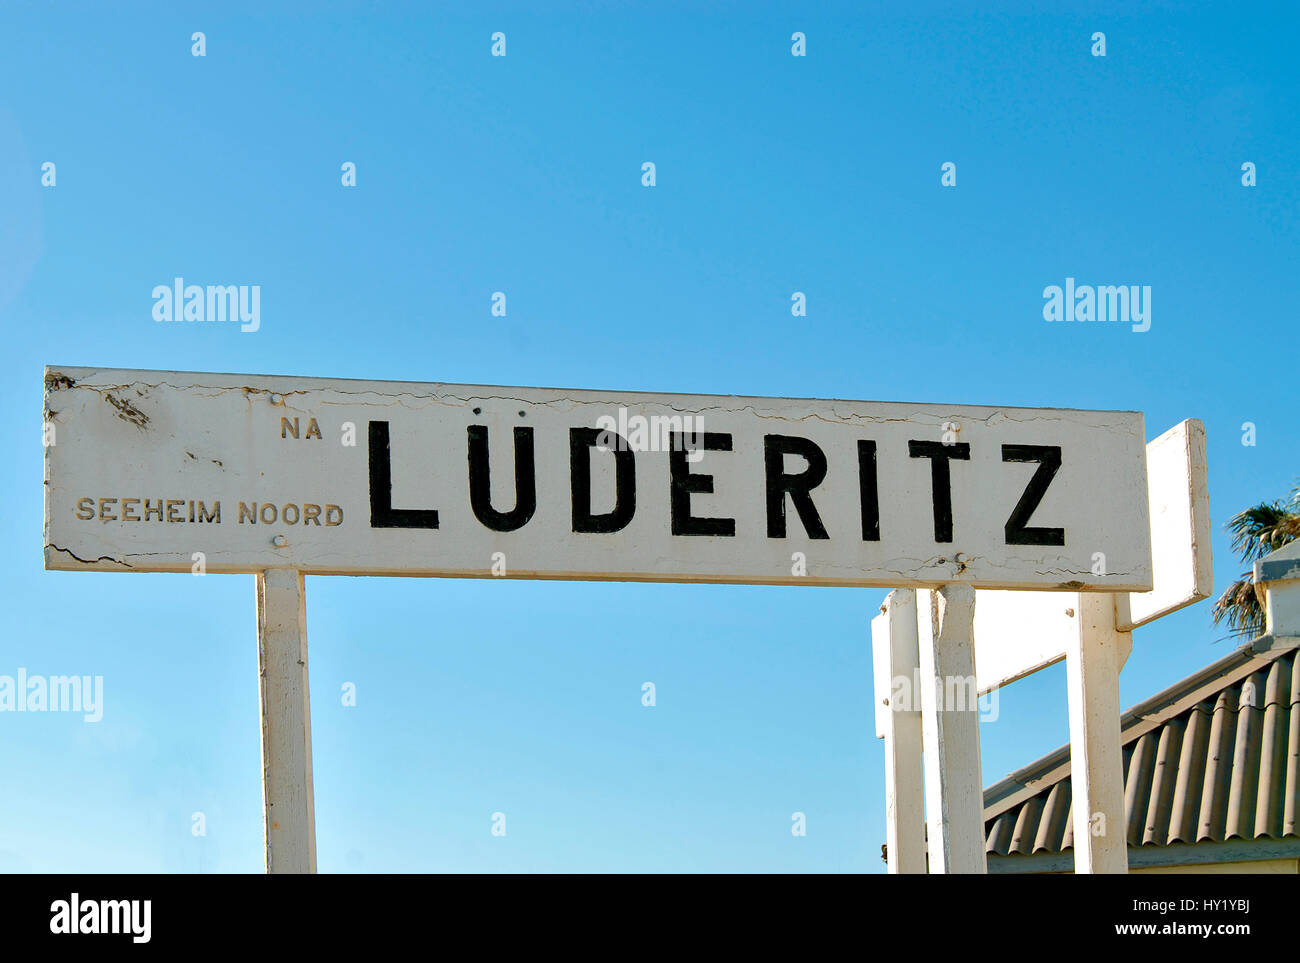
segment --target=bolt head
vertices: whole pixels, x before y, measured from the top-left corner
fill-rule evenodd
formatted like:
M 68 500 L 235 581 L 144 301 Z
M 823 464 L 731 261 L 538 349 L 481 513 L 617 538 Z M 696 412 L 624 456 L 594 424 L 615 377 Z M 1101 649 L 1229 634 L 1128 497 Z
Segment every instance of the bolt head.
M 273 537 L 272 543 L 275 547 L 280 548 L 287 546 L 288 542 L 287 537 L 283 534 L 279 534 Z

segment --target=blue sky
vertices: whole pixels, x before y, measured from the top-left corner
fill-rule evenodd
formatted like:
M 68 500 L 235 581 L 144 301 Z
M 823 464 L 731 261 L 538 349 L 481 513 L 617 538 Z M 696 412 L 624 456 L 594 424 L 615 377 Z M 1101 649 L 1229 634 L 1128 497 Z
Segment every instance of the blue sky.
M 1188 416 L 1204 420 L 1208 437 L 1217 588 L 1239 573 L 1221 524 L 1244 505 L 1285 494 L 1299 475 L 1294 397 L 1299 127 L 1293 5 L 1005 4 L 772 4 L 333 4 L 27 4 L 9 0 L 0 11 L 0 399 L 2 568 L 7 602 L 0 671 L 104 676 L 104 720 L 54 713 L 0 714 L 9 790 L 0 801 L 0 871 L 261 871 L 263 861 L 253 577 L 43 572 L 41 376 L 45 364 L 273 373 L 401 380 L 1143 410 L 1149 439 Z M 883 753 L 873 731 L 868 628 L 884 590 L 348 578 L 307 580 L 319 869 L 323 871 L 882 871 Z M 1058 666 L 1007 688 L 982 738 L 988 783 L 1067 741 L 1064 669 Z M 1230 651 L 1205 602 L 1138 631 L 1120 689 L 1127 707 Z M 198 283 L 260 284 L 262 327 L 154 324 L 150 292 L 179 274 Z M 1044 323 L 1042 289 L 1065 280 L 1152 286 L 1152 326 Z M 490 316 L 491 292 L 508 293 L 508 317 Z M 806 292 L 808 317 L 791 317 L 791 292 Z M 940 164 L 957 164 L 957 187 L 940 186 Z M 790 56 L 792 32 L 807 34 L 807 57 Z M 490 57 L 492 32 L 507 34 L 507 56 Z M 356 163 L 357 187 L 340 186 L 342 162 Z M 807 814 L 807 837 L 790 835 L 793 811 Z M 658 705 L 641 706 L 642 682 L 655 681 Z M 1106 32 L 1106 57 L 1090 56 L 1093 32 Z M 504 839 L 489 832 L 494 811 L 508 814 Z M 657 164 L 656 187 L 641 186 L 642 162 Z M 206 33 L 206 57 L 191 56 L 192 32 Z M 1256 164 L 1258 186 L 1242 187 L 1242 163 Z M 341 706 L 343 683 L 357 685 L 357 706 Z M 56 186 L 41 186 L 43 162 L 56 163 Z M 205 813 L 207 836 L 191 835 L 192 813 Z

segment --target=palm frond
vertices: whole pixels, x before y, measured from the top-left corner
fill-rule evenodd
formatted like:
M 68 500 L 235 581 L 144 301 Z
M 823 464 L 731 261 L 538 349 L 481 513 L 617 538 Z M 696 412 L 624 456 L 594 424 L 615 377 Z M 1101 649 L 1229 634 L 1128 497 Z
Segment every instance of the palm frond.
M 1213 608 L 1213 620 L 1215 624 L 1226 622 L 1229 629 L 1234 635 L 1253 638 L 1264 633 L 1265 625 L 1265 614 L 1253 578 L 1253 570 L 1242 574 L 1216 601 Z
M 1241 557 L 1243 561 L 1253 562 L 1282 547 L 1300 536 L 1300 516 L 1289 502 L 1277 501 L 1252 506 L 1236 514 L 1229 520 L 1227 528 L 1233 537 L 1233 548 Z
M 1240 556 L 1243 562 L 1252 563 L 1300 538 L 1300 484 L 1296 484 L 1287 499 L 1253 505 L 1231 517 L 1226 527 L 1233 539 L 1233 548 Z M 1213 610 L 1214 623 L 1226 622 L 1233 634 L 1250 638 L 1264 633 L 1266 627 L 1262 593 L 1255 583 L 1252 570 L 1244 573 L 1216 600 Z

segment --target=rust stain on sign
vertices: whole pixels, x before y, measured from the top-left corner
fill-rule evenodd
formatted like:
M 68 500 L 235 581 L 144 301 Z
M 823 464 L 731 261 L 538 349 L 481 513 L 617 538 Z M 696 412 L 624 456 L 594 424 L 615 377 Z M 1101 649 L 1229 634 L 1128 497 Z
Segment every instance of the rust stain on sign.
M 142 429 L 146 427 L 149 421 L 149 416 L 145 414 L 134 406 L 128 401 L 116 397 L 111 393 L 105 393 L 105 401 L 117 409 L 119 417 L 133 424 Z

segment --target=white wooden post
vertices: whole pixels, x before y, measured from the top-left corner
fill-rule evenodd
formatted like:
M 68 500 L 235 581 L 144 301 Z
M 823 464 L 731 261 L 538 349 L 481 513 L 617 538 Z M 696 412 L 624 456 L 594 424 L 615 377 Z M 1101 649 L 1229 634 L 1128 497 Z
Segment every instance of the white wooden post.
M 918 593 L 918 632 L 928 836 L 929 873 L 986 873 L 987 867 L 984 840 L 982 783 L 974 653 L 975 589 L 967 584 L 947 584 L 936 591 L 926 590 Z
M 872 621 L 873 648 L 876 676 L 877 732 L 885 741 L 885 763 L 888 873 L 893 874 L 922 874 L 926 872 L 923 775 L 922 764 L 922 729 L 920 705 L 916 594 L 915 590 L 895 590 L 886 598 L 881 615 Z
M 288 569 L 270 569 L 257 575 L 257 599 L 266 873 L 316 873 L 316 863 L 304 582 L 302 573 Z
M 1078 631 L 1066 656 L 1071 744 L 1071 768 L 1075 873 L 1127 873 L 1127 827 L 1123 773 L 1118 679 L 1123 647 L 1131 645 L 1130 634 L 1117 631 L 1114 595 L 1107 593 L 1078 593 Z

